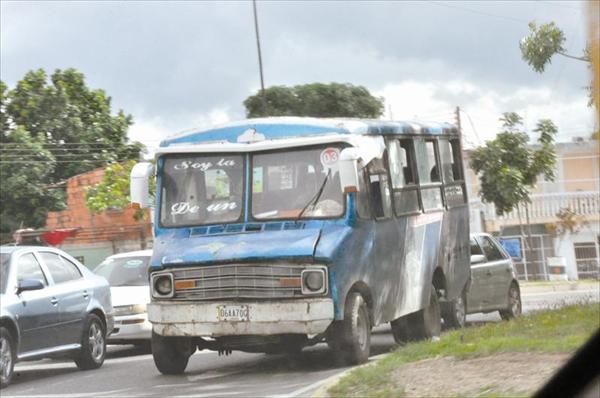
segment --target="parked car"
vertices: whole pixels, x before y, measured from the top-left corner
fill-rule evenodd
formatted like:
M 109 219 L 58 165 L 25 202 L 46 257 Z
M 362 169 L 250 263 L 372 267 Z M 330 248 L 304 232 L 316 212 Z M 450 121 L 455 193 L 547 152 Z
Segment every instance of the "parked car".
M 471 254 L 471 285 L 466 297 L 466 303 L 467 313 L 489 312 L 498 311 L 503 319 L 509 319 L 521 315 L 522 307 L 519 284 L 513 263 L 508 254 L 495 238 L 488 234 L 471 234 L 470 240 Z
M 115 313 L 115 328 L 108 339 L 108 344 L 132 344 L 148 348 L 150 344 L 152 326 L 147 317 L 146 306 L 150 301 L 148 270 L 149 263 L 152 253 L 151 249 L 117 254 L 106 258 L 93 272 L 107 279 L 111 287 L 112 300 Z
M 12 377 L 15 362 L 57 356 L 73 358 L 77 366 L 82 370 L 99 368 L 104 362 L 106 351 L 106 336 L 112 331 L 114 322 L 109 285 L 107 281 L 93 273 L 75 259 L 63 251 L 48 247 L 20 246 L 0 247 L 0 383 L 2 387 L 8 385 Z

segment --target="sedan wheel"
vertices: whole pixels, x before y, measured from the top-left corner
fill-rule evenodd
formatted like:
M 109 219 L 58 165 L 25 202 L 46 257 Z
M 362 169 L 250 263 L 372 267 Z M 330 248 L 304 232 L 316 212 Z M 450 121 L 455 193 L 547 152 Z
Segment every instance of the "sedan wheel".
M 466 294 L 463 290 L 463 293 L 451 302 L 445 303 L 444 310 L 442 313 L 445 325 L 452 328 L 461 328 L 465 326 L 466 322 Z
M 0 331 L 0 387 L 4 387 L 9 384 L 13 374 L 15 359 L 15 345 L 11 336 L 7 329 L 1 326 Z
M 106 351 L 106 334 L 103 322 L 94 314 L 89 314 L 86 321 L 82 338 L 80 352 L 75 362 L 79 369 L 84 370 L 99 368 L 104 362 Z
M 104 354 L 105 345 L 103 333 L 101 327 L 97 323 L 93 323 L 89 330 L 89 346 L 92 358 L 97 362 L 101 359 Z
M 519 288 L 515 283 L 512 283 L 508 293 L 508 307 L 504 310 L 500 310 L 499 312 L 502 319 L 506 320 L 514 318 L 520 316 L 522 311 L 522 306 Z

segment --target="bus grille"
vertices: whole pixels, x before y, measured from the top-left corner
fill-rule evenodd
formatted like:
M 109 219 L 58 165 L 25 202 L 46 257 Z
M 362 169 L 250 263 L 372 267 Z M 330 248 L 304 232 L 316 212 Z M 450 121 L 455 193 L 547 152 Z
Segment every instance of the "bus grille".
M 211 300 L 244 298 L 249 299 L 292 298 L 302 296 L 300 282 L 301 272 L 305 267 L 301 265 L 266 265 L 244 264 L 233 264 L 231 265 L 207 266 L 195 268 L 176 269 L 172 271 L 174 276 L 175 292 L 173 299 L 178 300 Z

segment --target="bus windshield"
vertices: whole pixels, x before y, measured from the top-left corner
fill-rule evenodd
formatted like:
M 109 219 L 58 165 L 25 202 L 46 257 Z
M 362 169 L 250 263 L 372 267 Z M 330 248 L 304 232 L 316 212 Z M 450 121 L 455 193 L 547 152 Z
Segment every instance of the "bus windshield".
M 187 154 L 166 157 L 163 166 L 161 189 L 161 202 L 160 215 L 161 225 L 167 227 L 196 225 L 233 222 L 241 220 L 243 205 L 243 155 L 225 155 Z
M 342 215 L 344 210 L 343 196 L 340 186 L 338 160 L 342 147 L 338 144 L 329 144 L 324 146 L 257 154 L 252 157 L 252 215 L 255 219 L 320 218 L 338 217 Z

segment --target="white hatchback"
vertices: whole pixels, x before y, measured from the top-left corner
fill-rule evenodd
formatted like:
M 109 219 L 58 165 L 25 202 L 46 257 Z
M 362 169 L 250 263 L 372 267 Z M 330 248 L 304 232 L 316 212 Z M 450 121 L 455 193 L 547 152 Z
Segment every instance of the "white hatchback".
M 150 343 L 152 327 L 147 317 L 146 305 L 150 302 L 148 271 L 149 263 L 153 250 L 143 250 L 112 255 L 104 260 L 93 272 L 107 279 L 110 285 L 115 318 L 115 324 L 113 332 L 108 338 L 108 344 L 131 344 L 148 347 Z

